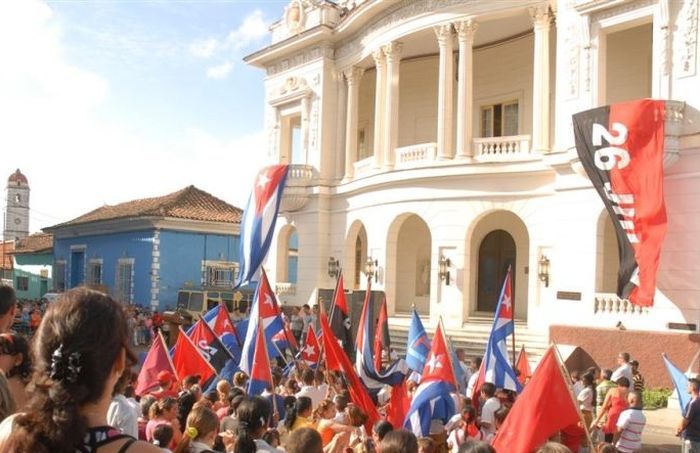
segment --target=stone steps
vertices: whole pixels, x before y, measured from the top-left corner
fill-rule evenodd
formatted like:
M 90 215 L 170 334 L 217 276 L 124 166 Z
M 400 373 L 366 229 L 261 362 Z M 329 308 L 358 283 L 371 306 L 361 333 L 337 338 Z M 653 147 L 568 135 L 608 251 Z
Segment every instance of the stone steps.
M 470 320 L 459 329 L 446 328 L 445 333 L 455 347 L 464 349 L 467 357 L 483 356 L 490 335 L 493 319 L 475 318 Z M 529 330 L 525 322 L 515 321 L 516 354 L 524 344 L 532 367 L 536 364 L 544 353 L 548 345 L 548 341 L 546 335 Z M 389 326 L 392 348 L 401 356 L 405 355 L 410 318 L 399 315 L 389 318 Z M 426 324 L 425 328 L 431 338 L 434 333 L 435 328 Z M 510 337 L 508 343 L 509 351 L 511 347 Z

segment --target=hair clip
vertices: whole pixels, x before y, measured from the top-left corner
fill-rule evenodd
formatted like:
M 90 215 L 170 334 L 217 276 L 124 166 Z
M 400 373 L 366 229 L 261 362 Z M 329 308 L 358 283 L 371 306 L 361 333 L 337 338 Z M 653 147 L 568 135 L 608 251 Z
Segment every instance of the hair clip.
M 194 427 L 190 426 L 185 430 L 185 434 L 191 439 L 193 440 L 198 437 L 198 430 Z
M 71 353 L 66 356 L 63 343 L 53 352 L 51 359 L 51 365 L 50 378 L 54 380 L 65 382 L 69 384 L 74 384 L 78 379 L 82 367 L 80 363 L 81 353 L 79 352 L 75 352 Z

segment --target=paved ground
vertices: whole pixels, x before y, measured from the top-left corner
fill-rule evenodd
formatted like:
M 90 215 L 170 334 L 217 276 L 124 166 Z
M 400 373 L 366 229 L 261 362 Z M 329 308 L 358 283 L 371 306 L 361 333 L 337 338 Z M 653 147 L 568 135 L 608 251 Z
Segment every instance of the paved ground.
M 647 418 L 647 423 L 643 435 L 644 452 L 669 453 L 681 453 L 681 440 L 673 435 L 680 419 L 680 411 L 676 408 L 667 408 L 650 411 L 644 411 Z

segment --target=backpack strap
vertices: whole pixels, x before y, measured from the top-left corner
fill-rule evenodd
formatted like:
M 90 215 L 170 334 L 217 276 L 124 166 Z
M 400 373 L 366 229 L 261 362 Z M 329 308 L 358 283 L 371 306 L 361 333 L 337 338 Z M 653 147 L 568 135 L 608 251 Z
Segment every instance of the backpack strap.
M 132 444 L 136 442 L 136 439 L 132 438 L 131 438 L 126 442 L 124 443 L 117 453 L 126 453 L 126 452 L 130 447 Z

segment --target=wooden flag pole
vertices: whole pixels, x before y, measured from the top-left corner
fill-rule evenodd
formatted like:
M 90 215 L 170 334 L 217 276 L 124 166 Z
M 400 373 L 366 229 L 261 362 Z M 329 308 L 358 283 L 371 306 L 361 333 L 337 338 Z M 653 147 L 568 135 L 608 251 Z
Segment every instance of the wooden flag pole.
M 559 370 L 567 386 L 568 392 L 579 416 L 579 420 L 583 427 L 589 444 L 589 448 L 593 448 L 594 446 L 589 429 L 581 411 L 576 397 L 573 393 L 571 385 L 572 380 L 570 375 L 564 364 L 563 360 L 555 343 L 551 342 L 550 346 L 554 349 L 556 359 L 559 366 Z

